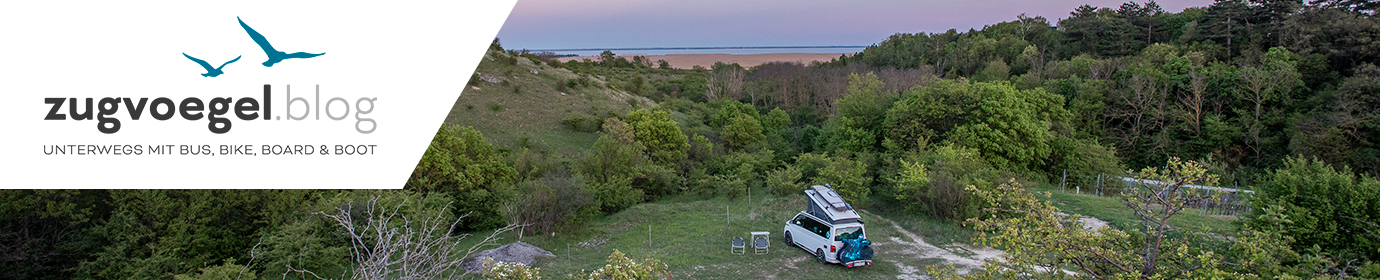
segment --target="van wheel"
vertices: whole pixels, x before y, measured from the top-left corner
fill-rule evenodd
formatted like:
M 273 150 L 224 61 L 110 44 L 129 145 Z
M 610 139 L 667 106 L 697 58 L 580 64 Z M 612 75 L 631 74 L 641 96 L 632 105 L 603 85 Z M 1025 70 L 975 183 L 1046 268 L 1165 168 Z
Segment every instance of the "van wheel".
M 825 264 L 829 263 L 826 260 L 824 253 L 821 249 L 817 249 L 815 253 L 817 260 L 821 263 Z
M 784 237 L 785 235 L 784 240 L 787 245 L 788 246 L 792 247 L 796 247 L 790 232 L 785 232 Z

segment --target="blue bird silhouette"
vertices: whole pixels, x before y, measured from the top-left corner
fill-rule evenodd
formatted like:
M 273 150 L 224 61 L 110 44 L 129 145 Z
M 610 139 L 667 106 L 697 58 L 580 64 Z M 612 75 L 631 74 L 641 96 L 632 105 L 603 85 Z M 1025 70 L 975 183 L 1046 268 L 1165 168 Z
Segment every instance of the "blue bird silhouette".
M 240 25 L 246 30 L 249 35 L 263 50 L 268 55 L 268 60 L 262 63 L 265 67 L 271 67 L 275 64 L 287 59 L 294 58 L 310 58 L 326 54 L 324 53 L 315 54 L 303 52 L 287 53 L 274 49 L 264 36 L 247 25 L 237 16 Z
M 216 77 L 224 73 L 222 70 L 225 66 L 238 60 L 243 56 L 238 56 L 234 59 L 224 63 L 219 67 L 214 68 L 209 64 L 205 61 L 188 55 L 184 53 L 181 53 L 186 57 L 191 60 L 197 63 L 205 69 L 207 73 L 201 75 L 205 77 Z

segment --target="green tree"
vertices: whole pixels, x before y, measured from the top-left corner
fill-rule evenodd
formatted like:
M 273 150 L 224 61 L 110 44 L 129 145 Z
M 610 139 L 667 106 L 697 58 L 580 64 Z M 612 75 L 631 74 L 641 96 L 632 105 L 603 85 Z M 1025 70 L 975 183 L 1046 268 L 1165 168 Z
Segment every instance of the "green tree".
M 1000 60 L 994 60 L 988 63 L 987 63 L 985 67 L 973 76 L 973 80 L 979 82 L 1002 81 L 1008 80 L 1010 76 L 1011 68 L 1004 62 Z
M 765 182 L 774 194 L 781 196 L 787 196 L 805 189 L 800 183 L 802 172 L 794 166 L 788 166 L 774 170 L 767 174 Z
M 626 118 L 628 125 L 632 128 L 636 141 L 644 145 L 649 156 L 656 163 L 669 166 L 677 163 L 686 158 L 689 147 L 688 137 L 682 131 L 676 121 L 672 120 L 668 112 L 664 110 L 655 110 L 639 109 L 630 112 Z
M 786 128 L 791 126 L 791 118 L 785 111 L 779 108 L 774 108 L 765 116 L 761 120 L 764 131 L 773 133 L 778 132 Z
M 813 185 L 821 185 L 828 184 L 846 200 L 855 205 L 863 206 L 868 205 L 868 197 L 871 192 L 870 185 L 873 179 L 865 175 L 867 168 L 866 164 L 854 160 L 839 156 L 834 156 L 829 164 L 818 170 L 819 175 L 812 179 Z
M 1285 159 L 1283 167 L 1266 173 L 1258 202 L 1254 203 L 1256 211 L 1249 223 L 1256 227 L 1270 226 L 1270 221 L 1260 216 L 1266 213 L 1267 207 L 1279 207 L 1276 211 L 1292 222 L 1281 230 L 1283 234 L 1297 241 L 1295 248 L 1301 251 L 1313 246 L 1319 246 L 1324 250 L 1338 256 L 1350 257 L 1355 256 L 1370 260 L 1380 260 L 1380 222 L 1380 198 L 1374 194 L 1380 193 L 1380 182 L 1373 177 L 1357 176 L 1348 167 L 1335 168 L 1317 160 L 1298 157 Z
M 730 120 L 729 123 L 723 126 L 722 133 L 724 140 L 732 147 L 739 148 L 760 142 L 765 139 L 762 126 L 757 119 L 745 114 L 740 114 Z
M 981 96 L 981 100 L 976 103 L 965 124 L 955 128 L 950 137 L 951 141 L 970 147 L 977 148 L 995 167 L 1022 170 L 1029 170 L 1044 163 L 1051 152 L 1048 142 L 1053 138 L 1050 132 L 1051 120 L 1066 120 L 1068 113 L 1062 109 L 1063 100 L 1061 96 L 1049 94 L 1042 89 L 1021 91 L 1004 82 L 998 83 L 976 83 L 971 85 Z
M 514 195 L 513 184 L 518 172 L 499 155 L 497 148 L 484 138 L 483 134 L 471 127 L 450 126 L 440 128 L 412 174 L 407 181 L 407 189 L 423 192 L 443 192 L 462 202 L 455 209 L 456 213 L 474 212 L 466 226 L 470 228 L 488 228 L 502 225 L 505 218 L 498 210 L 502 202 L 511 199 Z
M 824 129 L 822 146 L 829 150 L 843 149 L 855 152 L 861 152 L 872 151 L 880 147 L 881 142 L 879 138 L 882 128 L 882 123 L 885 118 L 887 109 L 891 108 L 896 99 L 896 94 L 884 90 L 884 84 L 874 73 L 868 73 L 864 75 L 850 74 L 847 94 L 842 98 L 836 100 L 833 107 L 836 113 L 826 124 Z
M 908 162 L 905 160 L 901 160 L 901 168 L 896 176 L 893 180 L 895 184 L 895 193 L 894 198 L 900 201 L 905 202 L 920 201 L 927 200 L 929 196 L 929 184 L 931 180 L 928 169 L 925 165 L 918 162 Z
M 606 213 L 613 213 L 643 201 L 645 191 L 633 187 L 634 177 L 639 177 L 645 172 L 644 167 L 646 159 L 643 155 L 644 148 L 641 144 L 619 141 L 614 133 L 607 133 L 599 137 L 591 148 L 588 155 L 579 166 L 578 172 L 590 180 L 586 184 L 594 194 L 602 210 Z M 621 122 L 606 122 L 606 128 L 612 124 Z
M 984 265 L 985 271 L 967 277 L 982 278 L 1032 277 L 1057 279 L 1075 278 L 1157 279 L 1223 277 L 1230 273 L 1221 270 L 1223 256 L 1208 250 L 1189 250 L 1201 241 L 1168 226 L 1167 221 L 1191 203 L 1207 198 L 1185 186 L 1196 183 L 1211 183 L 1216 180 L 1195 162 L 1183 162 L 1173 159 L 1167 165 L 1167 169 L 1147 168 L 1136 174 L 1137 186 L 1123 195 L 1124 202 L 1142 219 L 1141 226 L 1124 231 L 1113 228 L 1103 228 L 1096 231 L 1085 230 L 1079 215 L 1066 216 L 1048 200 L 1038 199 L 1013 180 L 990 190 L 969 187 L 979 198 L 996 207 L 985 209 L 984 218 L 973 218 L 968 221 L 981 233 L 976 239 L 984 244 L 1008 249 L 1001 262 L 991 261 Z M 939 278 L 953 278 L 957 275 L 948 274 Z

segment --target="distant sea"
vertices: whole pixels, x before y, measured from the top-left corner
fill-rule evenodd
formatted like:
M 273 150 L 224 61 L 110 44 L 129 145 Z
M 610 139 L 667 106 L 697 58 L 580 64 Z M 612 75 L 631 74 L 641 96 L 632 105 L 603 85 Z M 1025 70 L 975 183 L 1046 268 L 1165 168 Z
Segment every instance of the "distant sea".
M 528 50 L 534 52 L 548 51 L 563 55 L 596 56 L 607 50 L 619 55 L 655 55 L 678 54 L 756 54 L 779 53 L 855 53 L 860 52 L 868 46 L 768 46 L 764 47 L 676 47 L 654 48 L 590 48 L 568 49 L 548 49 Z

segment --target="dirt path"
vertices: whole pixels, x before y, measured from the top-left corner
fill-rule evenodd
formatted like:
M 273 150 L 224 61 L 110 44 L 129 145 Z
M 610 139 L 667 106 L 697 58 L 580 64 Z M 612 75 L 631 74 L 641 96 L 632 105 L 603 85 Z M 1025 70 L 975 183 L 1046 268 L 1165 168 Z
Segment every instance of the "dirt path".
M 901 254 L 910 258 L 893 258 L 885 261 L 895 264 L 898 268 L 901 274 L 896 275 L 897 279 L 905 280 L 916 279 L 932 279 L 924 274 L 924 267 L 907 265 L 901 259 L 914 259 L 918 260 L 939 259 L 943 261 L 945 265 L 953 265 L 958 274 L 968 274 L 972 269 L 979 268 L 987 259 L 999 259 L 1003 252 L 989 247 L 977 247 L 960 243 L 956 243 L 948 249 L 939 247 L 928 243 L 920 236 L 906 229 L 893 221 L 873 215 L 876 218 L 887 222 L 904 237 L 888 237 L 888 242 L 877 242 L 872 245 L 878 247 L 879 251 L 884 248 L 888 254 Z

